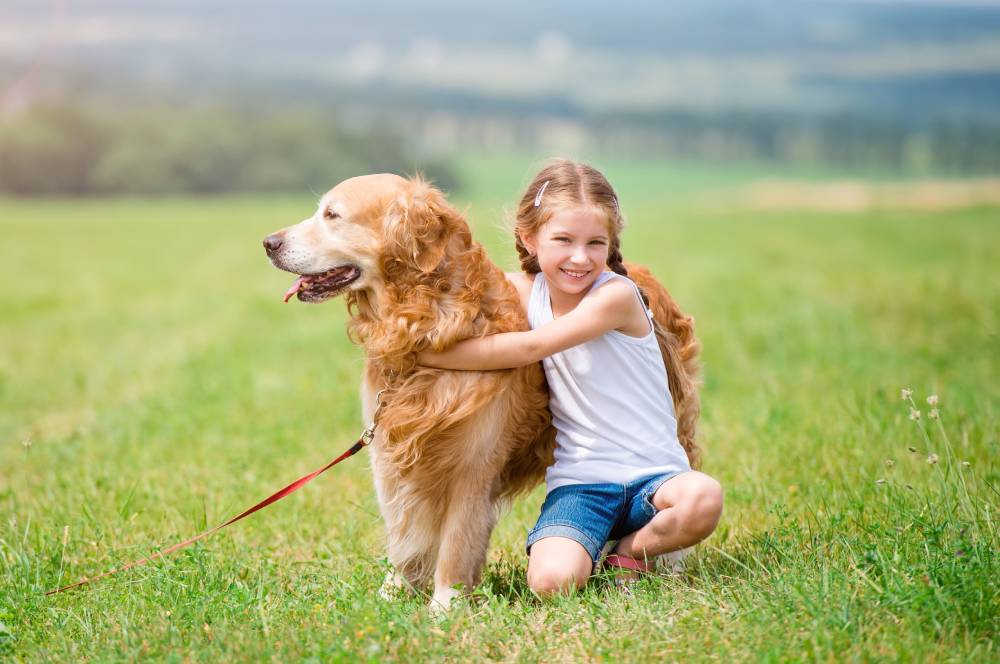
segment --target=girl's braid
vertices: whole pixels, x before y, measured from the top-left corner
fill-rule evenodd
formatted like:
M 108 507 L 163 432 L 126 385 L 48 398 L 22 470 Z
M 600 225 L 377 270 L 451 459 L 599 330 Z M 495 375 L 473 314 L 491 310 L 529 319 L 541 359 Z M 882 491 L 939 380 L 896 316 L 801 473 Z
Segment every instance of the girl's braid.
M 515 233 L 515 246 L 519 256 L 522 270 L 527 274 L 536 274 L 540 272 L 540 267 L 536 256 L 530 253 L 523 243 L 519 234 Z
M 623 261 L 620 245 L 620 236 L 615 232 L 610 241 L 609 252 L 607 262 L 608 267 L 617 274 L 627 277 L 628 273 Z
M 620 237 L 618 233 L 614 233 L 609 246 L 609 253 L 607 263 L 608 267 L 616 273 L 622 276 L 628 277 L 628 271 L 624 264 L 620 246 Z M 649 308 L 649 300 L 643 289 L 636 284 L 645 306 Z

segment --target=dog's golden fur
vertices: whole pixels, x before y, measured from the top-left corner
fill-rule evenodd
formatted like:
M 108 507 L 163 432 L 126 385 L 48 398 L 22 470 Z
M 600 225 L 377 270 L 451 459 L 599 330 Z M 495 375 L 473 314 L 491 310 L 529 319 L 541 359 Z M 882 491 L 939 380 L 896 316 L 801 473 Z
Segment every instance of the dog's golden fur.
M 349 334 L 366 348 L 367 361 L 361 390 L 367 419 L 374 414 L 375 394 L 381 390 L 383 403 L 371 452 L 376 491 L 386 527 L 388 557 L 395 568 L 412 586 L 421 587 L 433 578 L 435 603 L 447 607 L 457 583 L 472 588 L 479 580 L 499 504 L 540 482 L 552 460 L 554 441 L 541 366 L 490 372 L 447 371 L 416 365 L 416 354 L 424 350 L 442 350 L 465 338 L 528 328 L 517 292 L 472 237 L 464 218 L 426 181 L 379 174 L 346 180 L 324 196 L 314 217 L 269 236 L 268 253 L 276 267 L 304 275 L 359 274 L 351 283 L 298 292 L 300 299 L 318 301 L 346 290 L 350 311 Z M 648 272 L 633 265 L 634 277 L 650 298 L 652 309 L 677 347 L 666 351 L 677 359 L 668 363 L 679 419 L 691 434 L 684 437 L 692 446 L 698 396 L 693 384 L 697 346 L 690 322 Z

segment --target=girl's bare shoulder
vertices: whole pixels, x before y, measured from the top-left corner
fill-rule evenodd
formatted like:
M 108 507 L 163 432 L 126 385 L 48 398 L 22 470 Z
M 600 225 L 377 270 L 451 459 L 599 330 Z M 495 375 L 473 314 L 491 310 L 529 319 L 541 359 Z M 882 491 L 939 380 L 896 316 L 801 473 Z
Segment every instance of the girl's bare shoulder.
M 523 307 L 526 311 L 529 300 L 534 279 L 534 275 L 530 275 L 522 272 L 509 272 L 504 274 L 507 279 L 517 290 L 521 300 Z

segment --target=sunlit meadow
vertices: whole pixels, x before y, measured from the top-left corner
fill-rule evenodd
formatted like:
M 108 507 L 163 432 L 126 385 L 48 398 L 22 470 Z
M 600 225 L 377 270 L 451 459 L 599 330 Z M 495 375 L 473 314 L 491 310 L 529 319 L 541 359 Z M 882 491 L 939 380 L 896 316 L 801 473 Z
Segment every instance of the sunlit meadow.
M 138 660 L 477 661 L 842 660 L 997 661 L 1000 608 L 997 521 L 1000 516 L 998 344 L 1000 216 L 996 207 L 972 202 L 924 210 L 907 197 L 854 210 L 804 209 L 795 202 L 761 208 L 747 192 L 752 169 L 605 160 L 600 163 L 618 189 L 629 225 L 623 243 L 625 258 L 649 265 L 696 320 L 704 351 L 703 467 L 727 489 L 724 520 L 678 575 L 650 575 L 626 594 L 602 576 L 573 597 L 541 602 L 526 589 L 523 541 L 541 503 L 541 487 L 515 503 L 495 531 L 483 584 L 443 620 L 429 615 L 426 595 L 387 604 L 376 594 L 386 570 L 380 522 L 364 454 L 332 470 L 293 496 L 167 559 L 56 596 L 44 591 L 135 559 L 213 526 L 338 454 L 358 437 L 362 426 L 357 395 L 363 355 L 345 337 L 343 304 L 280 303 L 290 278 L 268 265 L 259 242 L 266 233 L 310 215 L 316 196 L 181 198 L 0 203 L 0 583 L 0 657 L 14 661 Z M 504 219 L 536 164 L 513 158 L 461 162 L 468 187 L 454 198 L 497 263 L 516 268 Z

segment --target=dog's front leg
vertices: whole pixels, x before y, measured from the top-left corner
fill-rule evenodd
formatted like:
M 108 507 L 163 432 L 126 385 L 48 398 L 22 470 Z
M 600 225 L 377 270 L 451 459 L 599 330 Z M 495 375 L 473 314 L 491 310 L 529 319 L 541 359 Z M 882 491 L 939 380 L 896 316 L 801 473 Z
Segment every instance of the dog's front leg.
M 470 591 L 480 580 L 490 536 L 496 520 L 496 510 L 486 488 L 465 486 L 452 492 L 446 520 L 443 525 L 434 578 L 434 592 L 430 608 L 434 611 L 445 611 L 449 609 L 452 600 L 464 591 Z

